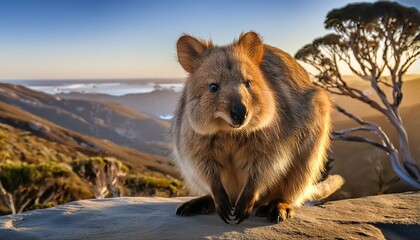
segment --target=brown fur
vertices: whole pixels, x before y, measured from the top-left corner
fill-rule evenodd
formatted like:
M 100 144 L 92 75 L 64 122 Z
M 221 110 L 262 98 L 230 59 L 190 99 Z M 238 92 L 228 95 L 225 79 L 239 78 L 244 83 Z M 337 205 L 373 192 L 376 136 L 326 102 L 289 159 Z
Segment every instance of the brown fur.
M 203 206 L 203 208 L 215 210 L 226 223 L 230 217 L 234 208 L 233 216 L 240 222 L 249 216 L 255 204 L 264 205 L 270 204 L 275 207 L 274 214 L 281 218 L 290 215 L 285 212 L 285 206 L 298 206 L 308 199 L 309 191 L 319 178 L 324 166 L 325 157 L 329 144 L 331 102 L 329 96 L 311 83 L 305 70 L 288 54 L 276 48 L 263 44 L 256 33 L 250 32 L 241 36 L 239 40 L 230 45 L 220 47 L 186 35 L 178 39 L 177 48 L 179 62 L 190 75 L 187 81 L 172 124 L 171 133 L 176 164 L 181 171 L 186 183 L 193 192 L 211 196 L 215 202 L 213 207 Z M 247 113 L 244 123 L 238 128 L 232 127 L 231 108 L 233 103 L 239 101 L 246 107 Z M 208 90 L 211 83 L 218 83 L 219 90 L 213 93 Z M 193 210 L 197 208 L 197 203 L 208 203 L 208 201 L 195 201 Z M 190 215 L 195 213 L 183 211 L 178 215 Z M 246 80 L 251 82 L 250 89 L 245 86 Z M 271 213 L 269 219 L 273 218 Z

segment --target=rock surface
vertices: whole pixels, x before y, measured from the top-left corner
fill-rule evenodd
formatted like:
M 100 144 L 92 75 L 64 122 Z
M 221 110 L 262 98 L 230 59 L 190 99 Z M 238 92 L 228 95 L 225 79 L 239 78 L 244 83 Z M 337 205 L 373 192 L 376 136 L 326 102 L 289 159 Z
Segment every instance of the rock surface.
M 11 215 L 0 217 L 0 239 L 125 239 L 205 239 L 305 239 L 309 238 L 318 239 L 417 239 L 420 235 L 420 192 L 384 195 L 370 197 L 329 202 L 321 206 L 303 207 L 297 210 L 293 219 L 277 224 L 267 222 L 265 218 L 251 217 L 239 225 L 233 224 L 227 225 L 215 214 L 190 217 L 180 217 L 175 215 L 176 206 L 190 198 L 122 198 L 95 200 L 86 200 L 70 203 L 49 209 L 32 211 L 17 215 Z

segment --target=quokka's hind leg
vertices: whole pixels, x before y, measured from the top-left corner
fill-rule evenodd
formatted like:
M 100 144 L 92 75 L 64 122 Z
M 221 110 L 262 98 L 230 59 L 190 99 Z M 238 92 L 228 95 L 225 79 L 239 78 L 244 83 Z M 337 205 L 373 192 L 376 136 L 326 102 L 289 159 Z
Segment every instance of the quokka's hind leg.
M 210 195 L 206 195 L 198 198 L 196 198 L 184 203 L 177 208 L 176 213 L 177 215 L 182 216 L 189 216 L 201 214 L 208 214 L 214 212 L 215 212 L 215 208 L 213 199 Z
M 267 205 L 259 207 L 260 208 L 256 211 L 255 215 L 261 217 L 266 217 L 268 221 L 272 222 L 275 221 L 278 223 L 294 216 L 294 209 L 292 205 L 287 203 L 285 203 L 281 200 L 279 199 L 275 199 L 268 203 Z

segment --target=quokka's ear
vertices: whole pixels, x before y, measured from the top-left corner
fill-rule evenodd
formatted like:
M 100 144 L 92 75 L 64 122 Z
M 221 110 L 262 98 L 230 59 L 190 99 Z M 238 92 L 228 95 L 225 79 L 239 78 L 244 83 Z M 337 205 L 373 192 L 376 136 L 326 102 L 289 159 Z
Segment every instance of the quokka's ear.
M 180 37 L 177 43 L 177 52 L 178 60 L 181 65 L 187 72 L 192 73 L 199 67 L 202 62 L 202 59 L 207 49 L 210 47 L 211 43 L 207 44 L 205 41 L 197 39 L 193 37 L 188 35 L 183 35 L 185 36 Z
M 242 48 L 242 49 L 255 64 L 259 65 L 262 59 L 264 50 L 262 41 L 257 33 L 251 31 L 245 34 L 241 34 L 241 35 L 236 45 Z

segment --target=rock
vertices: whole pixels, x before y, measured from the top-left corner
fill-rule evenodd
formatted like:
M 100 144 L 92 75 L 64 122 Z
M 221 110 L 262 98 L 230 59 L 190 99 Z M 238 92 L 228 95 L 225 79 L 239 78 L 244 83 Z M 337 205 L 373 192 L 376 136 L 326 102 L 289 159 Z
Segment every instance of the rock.
M 148 198 L 144 197 L 130 198 L 121 198 L 94 200 L 85 200 L 74 202 L 48 209 L 32 211 L 17 215 L 11 215 L 0 217 L 0 239 L 124 239 L 200 239 L 204 238 L 215 239 L 301 239 L 309 238 L 322 239 L 417 239 L 420 235 L 420 192 L 411 192 L 407 193 L 384 195 L 330 202 L 320 206 L 304 207 L 296 210 L 295 218 L 276 224 L 267 222 L 265 218 L 251 217 L 239 225 L 233 224 L 226 225 L 216 214 L 188 217 L 180 217 L 175 215 L 175 206 L 191 198 Z

